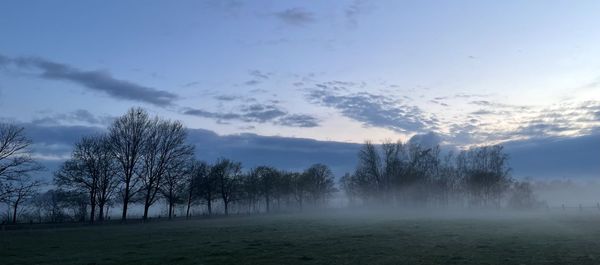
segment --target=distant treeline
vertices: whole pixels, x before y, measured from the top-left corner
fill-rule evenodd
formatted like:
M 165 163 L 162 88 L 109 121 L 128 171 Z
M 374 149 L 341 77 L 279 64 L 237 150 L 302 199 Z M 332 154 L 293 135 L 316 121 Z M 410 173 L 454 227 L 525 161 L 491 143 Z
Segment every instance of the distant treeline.
M 398 142 L 386 142 L 378 146 L 367 142 L 359 152 L 359 160 L 357 168 L 354 174 L 345 174 L 340 181 L 340 186 L 347 196 L 351 205 L 366 204 L 373 206 L 382 205 L 407 206 L 412 207 L 435 206 L 500 207 L 505 201 L 510 207 L 521 208 L 529 208 L 534 207 L 538 204 L 534 197 L 529 183 L 512 181 L 508 161 L 508 157 L 503 151 L 503 147 L 499 145 L 475 147 L 455 153 L 451 151 L 442 156 L 440 147 Z M 507 198 L 509 191 L 511 196 Z
M 143 219 L 150 218 L 149 209 L 159 201 L 166 203 L 168 219 L 174 216 L 176 207 L 182 208 L 187 217 L 199 212 L 206 214 L 255 213 L 278 211 L 296 211 L 326 207 L 335 194 L 345 194 L 350 206 L 487 206 L 500 207 L 503 201 L 514 207 L 533 207 L 536 203 L 528 183 L 513 182 L 509 174 L 508 159 L 501 146 L 476 147 L 456 154 L 451 153 L 442 156 L 439 146 L 428 147 L 417 144 L 385 143 L 378 145 L 367 142 L 359 153 L 359 163 L 355 172 L 341 177 L 339 186 L 344 193 L 338 193 L 332 171 L 324 164 L 315 164 L 301 172 L 284 171 L 268 166 L 261 166 L 244 171 L 241 163 L 222 158 L 211 164 L 195 158 L 194 147 L 188 144 L 186 130 L 181 122 L 151 116 L 142 108 L 133 108 L 112 123 L 105 134 L 85 136 L 76 143 L 70 157 L 54 174 L 53 185 L 36 180 L 33 176 L 43 169 L 31 156 L 31 142 L 25 137 L 24 129 L 10 124 L 0 124 L 0 199 L 7 207 L 4 222 L 17 223 L 19 215 L 26 222 L 101 221 L 108 217 L 108 210 L 120 206 L 121 220 L 125 221 L 131 204 L 143 206 Z

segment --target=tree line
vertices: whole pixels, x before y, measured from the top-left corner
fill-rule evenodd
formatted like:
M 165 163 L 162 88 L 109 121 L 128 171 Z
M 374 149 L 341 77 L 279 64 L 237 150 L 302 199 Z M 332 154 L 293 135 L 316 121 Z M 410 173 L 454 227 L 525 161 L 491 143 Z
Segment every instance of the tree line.
M 500 145 L 474 147 L 457 152 L 450 151 L 443 155 L 440 146 L 426 146 L 415 143 L 390 142 L 388 141 L 378 146 L 370 142 L 365 143 L 359 153 L 359 160 L 355 173 L 344 175 L 340 181 L 340 186 L 349 199 L 350 204 L 354 205 L 420 207 L 427 206 L 446 207 L 450 206 L 469 207 L 499 207 L 505 202 L 512 208 L 532 208 L 540 203 L 536 201 L 529 183 L 516 181 L 511 178 L 508 156 Z
M 150 209 L 159 202 L 164 202 L 167 218 L 174 218 L 177 206 L 187 218 L 199 213 L 207 215 L 238 213 L 268 213 L 274 211 L 296 211 L 325 207 L 340 188 L 351 206 L 447 206 L 451 205 L 474 206 L 499 206 L 510 190 L 513 194 L 508 201 L 512 206 L 526 208 L 536 203 L 528 184 L 511 180 L 507 156 L 500 146 L 485 146 L 443 155 L 439 146 L 429 147 L 411 143 L 388 142 L 378 145 L 366 141 L 358 154 L 359 160 L 355 172 L 342 176 L 337 186 L 333 173 L 327 165 L 315 164 L 300 172 L 282 170 L 266 165 L 244 170 L 240 162 L 222 158 L 213 163 L 197 160 L 193 146 L 187 142 L 187 130 L 181 122 L 151 116 L 145 109 L 133 108 L 113 122 L 105 133 L 84 136 L 76 143 L 70 156 L 53 175 L 52 186 L 35 179 L 34 175 L 44 169 L 31 155 L 31 141 L 25 137 L 23 128 L 7 124 L 0 124 L 0 199 L 7 207 L 7 221 L 16 223 L 25 203 L 29 204 L 29 221 L 49 222 L 80 221 L 97 222 L 110 218 L 109 209 L 119 209 L 122 222 L 126 220 L 131 206 L 136 205 L 143 209 L 141 218 L 145 220 L 151 217 Z
M 15 152 L 4 156 L 23 160 L 18 166 L 2 163 L 9 169 L 2 176 L 11 176 L 2 179 L 2 197 L 5 202 L 11 201 L 9 208 L 13 209 L 12 222 L 17 220 L 19 203 L 28 198 L 35 207 L 34 219 L 54 222 L 65 221 L 102 221 L 109 217 L 108 211 L 117 206 L 121 209 L 121 220 L 126 221 L 131 205 L 140 205 L 143 209 L 142 219 L 150 219 L 150 208 L 160 201 L 166 202 L 168 219 L 174 216 L 176 206 L 185 206 L 186 217 L 190 217 L 197 208 L 208 215 L 219 214 L 229 215 L 233 207 L 237 213 L 256 213 L 260 212 L 301 210 L 306 207 L 315 208 L 324 206 L 336 190 L 333 173 L 326 165 L 316 164 L 301 172 L 284 171 L 268 166 L 261 166 L 244 171 L 240 162 L 222 158 L 211 164 L 195 158 L 193 146 L 187 143 L 187 131 L 181 122 L 150 116 L 143 108 L 133 108 L 113 122 L 105 133 L 82 137 L 74 146 L 71 155 L 53 175 L 54 188 L 35 195 L 42 183 L 37 181 L 28 186 L 30 190 L 19 201 L 12 198 L 19 194 L 13 184 L 26 183 L 25 175 L 41 169 L 26 149 L 31 143 L 24 135 L 22 127 L 9 126 L 20 138 L 23 154 L 14 156 Z M 12 139 L 6 139 L 6 142 L 20 143 Z M 215 213 L 215 205 L 219 206 L 220 212 Z

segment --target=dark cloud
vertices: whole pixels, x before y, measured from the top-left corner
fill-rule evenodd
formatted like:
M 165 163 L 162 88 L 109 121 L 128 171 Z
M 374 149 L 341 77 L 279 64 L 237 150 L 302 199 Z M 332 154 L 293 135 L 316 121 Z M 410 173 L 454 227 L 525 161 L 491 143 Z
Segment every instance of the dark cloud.
M 497 113 L 494 112 L 489 110 L 482 109 L 475 111 L 470 113 L 470 114 L 475 115 L 492 115 Z
M 113 121 L 115 117 L 107 116 L 97 116 L 93 114 L 86 110 L 80 109 L 69 113 L 65 113 L 50 115 L 34 119 L 32 123 L 44 125 L 57 125 L 65 123 L 81 123 L 81 122 L 93 125 L 107 125 Z
M 177 95 L 169 92 L 137 84 L 129 81 L 117 79 L 108 73 L 101 71 L 85 71 L 65 64 L 59 63 L 36 57 L 18 57 L 11 59 L 4 59 L 4 65 L 11 63 L 22 69 L 33 69 L 42 71 L 37 75 L 41 78 L 52 80 L 60 80 L 72 82 L 83 86 L 91 90 L 105 93 L 113 98 L 130 100 L 148 103 L 158 106 L 165 107 L 173 104 L 178 97 Z
M 313 116 L 301 114 L 290 114 L 292 115 L 287 115 L 283 117 L 278 120 L 278 124 L 291 127 L 305 127 L 303 128 L 318 127 L 319 125 L 319 120 Z
M 506 104 L 484 100 L 478 100 L 476 101 L 471 101 L 470 104 L 476 105 L 489 108 L 493 108 L 510 109 L 518 111 L 525 111 L 531 109 L 531 107 L 529 106 L 515 105 Z
M 286 115 L 287 113 L 274 105 L 257 104 L 253 104 L 242 108 L 243 116 L 246 121 L 250 121 L 262 123 L 273 120 Z
M 585 177 L 600 177 L 600 132 L 589 135 L 577 137 L 549 137 L 510 142 L 504 143 L 505 149 L 510 156 L 510 161 L 514 175 L 523 177 L 528 176 L 543 178 L 555 178 L 568 177 L 572 178 Z
M 487 115 L 508 115 L 512 114 L 512 112 L 504 110 L 495 110 L 491 108 L 489 109 L 480 109 L 476 111 L 469 113 L 472 115 L 484 116 Z
M 245 134 L 220 136 L 211 131 L 200 129 L 190 129 L 189 134 L 189 141 L 196 146 L 197 156 L 201 159 L 211 162 L 220 157 L 227 157 L 242 162 L 246 169 L 260 165 L 272 165 L 287 170 L 302 170 L 314 163 L 324 163 L 331 167 L 335 174 L 339 176 L 354 169 L 357 155 L 360 145 L 351 143 L 346 143 L 297 138 L 261 136 L 254 134 Z
M 468 99 L 473 98 L 483 98 L 488 97 L 491 95 L 483 94 L 474 94 L 461 93 L 453 95 L 455 96 L 453 97 L 457 98 L 464 98 Z
M 6 57 L 7 56 L 0 55 L 0 67 L 8 66 L 7 65 L 11 62 L 10 58 Z
M 359 24 L 359 17 L 365 13 L 370 12 L 373 8 L 373 6 L 367 4 L 367 1 L 363 0 L 354 0 L 344 11 L 345 19 L 346 17 L 347 25 L 351 28 L 356 28 Z
M 313 103 L 337 109 L 345 116 L 369 126 L 381 127 L 390 129 L 401 132 L 423 132 L 437 127 L 435 117 L 429 117 L 418 107 L 404 104 L 399 100 L 391 97 L 364 92 L 358 93 L 343 94 L 334 92 L 326 85 L 321 84 L 321 87 L 310 91 L 307 96 L 308 100 Z
M 71 148 L 82 136 L 98 134 L 105 131 L 104 127 L 88 126 L 81 126 L 47 125 L 42 125 L 31 123 L 20 124 L 25 128 L 26 134 L 33 142 L 33 148 L 35 153 L 46 155 L 55 155 L 59 156 L 68 154 L 70 152 Z
M 264 80 L 265 80 L 269 79 L 272 74 L 273 73 L 268 73 L 262 72 L 258 70 L 252 70 L 248 72 L 252 79 L 245 82 L 244 81 L 244 85 L 251 86 L 257 85 L 261 83 L 263 79 Z
M 245 169 L 249 169 L 260 165 L 271 165 L 286 170 L 294 170 L 301 171 L 315 163 L 324 163 L 331 167 L 335 174 L 339 176 L 346 172 L 350 172 L 354 167 L 356 160 L 359 144 L 325 141 L 320 141 L 309 139 L 284 137 L 264 136 L 248 133 L 222 136 L 208 130 L 200 129 L 188 129 L 188 142 L 196 146 L 196 156 L 200 159 L 213 163 L 218 158 L 225 157 L 242 162 Z M 106 132 L 105 129 L 89 126 L 41 126 L 28 123 L 23 125 L 34 144 L 34 153 L 49 170 L 44 173 L 46 178 L 51 179 L 53 173 L 58 167 L 70 154 L 73 146 L 81 137 Z
M 252 70 L 248 73 L 252 76 L 258 79 L 269 79 L 269 77 L 273 74 L 269 73 L 265 73 L 258 70 Z
M 524 136 L 532 138 L 537 138 L 550 136 L 567 131 L 574 129 L 567 126 L 553 123 L 549 123 L 542 121 L 536 120 L 538 121 L 530 121 L 527 125 L 519 127 L 516 131 L 509 132 L 508 134 L 518 136 Z
M 189 82 L 182 85 L 182 87 L 187 87 L 185 88 L 195 86 L 201 83 L 197 81 L 192 81 L 194 82 Z
M 427 148 L 431 148 L 442 144 L 442 138 L 438 134 L 433 132 L 429 132 L 429 133 L 422 134 L 418 134 L 411 137 L 408 142 L 411 144 L 418 145 Z
M 219 121 L 220 120 L 238 120 L 242 119 L 242 115 L 233 113 L 224 113 L 212 112 L 199 109 L 189 108 L 182 112 L 187 115 L 190 115 L 199 117 L 215 119 Z
M 308 11 L 302 8 L 296 7 L 298 8 L 291 8 L 278 12 L 274 13 L 273 15 L 285 23 L 290 25 L 297 26 L 302 26 L 311 23 L 315 21 L 314 17 L 314 13 Z
M 244 82 L 245 85 L 252 86 L 259 84 L 260 84 L 260 81 L 256 80 L 251 80 Z
M 220 123 L 226 123 L 233 120 L 245 122 L 268 123 L 292 127 L 315 127 L 319 126 L 318 119 L 309 115 L 299 114 L 291 114 L 274 104 L 264 104 L 256 103 L 254 104 L 242 106 L 238 112 L 227 112 L 223 113 L 219 112 L 212 112 L 199 109 L 190 108 L 185 110 L 183 113 L 189 115 L 206 118 L 214 119 Z
M 243 98 L 239 96 L 229 95 L 219 95 L 214 97 L 216 100 L 223 101 L 232 101 L 240 99 L 242 99 Z
M 261 165 L 272 165 L 285 170 L 302 170 L 314 163 L 323 163 L 329 165 L 338 176 L 354 170 L 357 159 L 357 153 L 361 146 L 360 144 L 285 137 L 262 136 L 254 134 L 220 135 L 208 130 L 200 129 L 188 129 L 188 141 L 196 147 L 196 157 L 211 163 L 222 156 L 242 162 L 246 169 Z M 600 177 L 600 130 L 595 134 L 578 137 L 550 137 L 507 142 L 503 144 L 510 158 L 510 164 L 516 177 L 530 176 L 535 177 Z M 44 126 L 29 123 L 20 125 L 25 127 L 27 135 L 32 139 L 35 157 L 40 157 L 49 170 L 45 174 L 50 179 L 53 172 L 64 159 L 69 156 L 73 145 L 83 136 L 107 132 L 103 128 L 88 126 Z M 410 141 L 433 146 L 441 140 L 434 132 L 415 136 Z
M 430 102 L 435 104 L 440 105 L 444 107 L 448 107 L 450 106 L 446 103 L 439 100 L 437 100 L 433 99 L 435 100 L 430 100 Z

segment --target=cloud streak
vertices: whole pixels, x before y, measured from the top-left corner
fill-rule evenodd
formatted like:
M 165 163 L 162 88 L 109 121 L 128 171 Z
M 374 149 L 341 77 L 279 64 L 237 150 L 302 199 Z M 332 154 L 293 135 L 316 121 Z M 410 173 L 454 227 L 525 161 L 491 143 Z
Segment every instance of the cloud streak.
M 291 8 L 287 9 L 277 12 L 273 13 L 273 15 L 283 22 L 289 25 L 298 26 L 302 26 L 311 23 L 315 21 L 314 17 L 314 13 L 308 11 L 302 8 L 297 7 L 295 8 Z
M 337 87 L 329 88 L 327 84 L 317 84 L 315 89 L 310 90 L 307 96 L 308 100 L 312 103 L 334 108 L 340 111 L 342 115 L 360 122 L 366 125 L 370 126 L 387 128 L 399 132 L 423 132 L 435 129 L 437 128 L 437 119 L 427 114 L 417 107 L 405 104 L 400 100 L 389 96 L 373 94 L 368 92 L 352 93 L 339 93 L 347 90 L 342 87 Z
M 14 65 L 21 69 L 34 69 L 39 71 L 38 77 L 50 80 L 56 80 L 67 81 L 81 85 L 86 88 L 93 91 L 102 92 L 114 98 L 119 99 L 130 100 L 147 103 L 157 106 L 164 107 L 173 105 L 178 96 L 173 93 L 145 86 L 128 81 L 115 78 L 110 73 L 102 71 L 89 71 L 80 69 L 64 64 L 36 57 L 18 57 L 14 58 L 0 57 L 0 65 Z
M 254 104 L 242 106 L 240 110 L 236 112 L 213 112 L 195 108 L 188 108 L 183 111 L 184 114 L 199 117 L 213 119 L 220 123 L 227 123 L 230 121 L 236 121 L 260 123 L 270 123 L 283 126 L 307 128 L 319 126 L 319 120 L 315 117 L 304 114 L 291 114 L 277 106 L 273 104 L 264 104 L 256 103 Z

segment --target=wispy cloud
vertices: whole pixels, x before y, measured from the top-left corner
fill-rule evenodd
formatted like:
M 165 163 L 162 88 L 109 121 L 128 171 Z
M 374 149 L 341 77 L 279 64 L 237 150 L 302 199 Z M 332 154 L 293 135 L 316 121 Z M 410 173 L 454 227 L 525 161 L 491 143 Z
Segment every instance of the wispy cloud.
M 365 13 L 371 11 L 373 8 L 373 6 L 367 4 L 367 1 L 361 0 L 354 0 L 350 5 L 345 8 L 344 13 L 347 23 L 350 28 L 356 28 L 359 24 L 359 17 Z
M 67 113 L 62 113 L 50 115 L 46 115 L 42 117 L 37 118 L 32 121 L 32 123 L 42 125 L 58 125 L 66 123 L 83 123 L 91 125 L 100 125 L 104 126 L 109 124 L 116 118 L 109 116 L 97 116 L 86 110 L 80 109 L 75 111 Z
M 310 90 L 307 97 L 310 102 L 324 106 L 335 108 L 340 111 L 342 115 L 360 122 L 369 126 L 388 128 L 400 132 L 424 132 L 437 128 L 437 122 L 435 117 L 427 114 L 418 107 L 406 104 L 401 100 L 390 96 L 374 94 L 366 92 L 352 93 L 344 92 L 343 86 L 331 89 L 328 84 L 317 84 L 315 89 Z
M 319 126 L 319 120 L 315 117 L 304 114 L 292 114 L 274 104 L 266 104 L 257 103 L 249 105 L 245 105 L 235 112 L 215 112 L 194 108 L 188 108 L 183 111 L 184 114 L 200 117 L 213 119 L 220 123 L 226 123 L 230 121 L 236 121 L 260 123 L 271 123 L 277 125 L 292 127 L 315 127 Z
M 102 71 L 89 71 L 76 68 L 69 65 L 56 62 L 37 57 L 18 57 L 14 58 L 0 57 L 0 64 L 5 66 L 9 65 L 13 65 L 21 69 L 31 69 L 40 71 L 37 75 L 38 77 L 50 80 L 59 80 L 72 82 L 81 85 L 87 89 L 104 93 L 114 98 L 143 102 L 162 107 L 173 105 L 178 96 L 173 93 L 115 78 L 110 73 Z
M 319 121 L 320 120 L 315 117 L 309 115 L 303 114 L 292 114 L 284 116 L 277 121 L 277 124 L 290 127 L 304 127 L 302 128 L 318 127 L 319 125 Z
M 273 13 L 273 15 L 283 22 L 289 25 L 298 26 L 302 26 L 311 23 L 315 21 L 315 15 L 311 12 L 299 7 L 291 8 L 287 9 L 277 12 Z
M 257 85 L 261 83 L 261 82 L 270 78 L 271 75 L 272 77 L 272 73 L 266 73 L 259 70 L 252 70 L 248 72 L 251 77 L 251 79 L 245 82 L 244 81 L 244 85 L 251 86 Z

